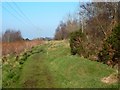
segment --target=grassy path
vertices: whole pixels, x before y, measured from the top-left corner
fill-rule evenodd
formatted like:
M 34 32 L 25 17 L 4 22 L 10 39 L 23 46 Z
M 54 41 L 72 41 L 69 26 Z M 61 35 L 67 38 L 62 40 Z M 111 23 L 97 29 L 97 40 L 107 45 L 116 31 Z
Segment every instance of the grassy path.
M 20 75 L 19 79 L 18 77 L 18 81 L 17 84 L 16 82 L 14 87 L 18 87 L 41 88 L 98 88 L 113 87 L 117 87 L 117 84 L 111 84 L 111 85 L 101 82 L 101 78 L 102 78 L 111 74 L 115 72 L 115 70 L 111 68 L 106 65 L 96 62 L 85 59 L 78 56 L 74 56 L 70 55 L 70 50 L 69 45 L 67 41 L 51 41 L 44 45 L 39 46 L 34 49 L 33 48 L 33 52 L 38 52 L 34 54 L 33 54 L 29 57 L 27 59 L 23 65 Z
M 46 52 L 43 48 L 39 47 L 41 48 L 37 48 L 37 52 L 38 50 L 42 50 L 42 51 L 29 57 L 25 63 L 23 68 L 21 76 L 19 82 L 19 86 L 22 87 L 36 88 L 38 87 L 45 88 L 43 87 L 52 88 L 54 86 L 53 83 L 54 82 L 51 74 L 49 71 L 49 69 L 45 63 L 46 61 Z
M 35 54 L 35 55 L 30 57 L 29 61 L 26 62 L 23 69 L 21 77 L 21 78 L 20 82 L 21 80 L 21 85 L 19 86 L 26 87 L 40 87 L 38 86 L 43 87 L 45 86 L 52 87 L 52 82 L 53 84 L 52 79 L 52 77 L 49 72 L 47 66 L 44 64 L 45 60 L 44 56 L 39 54 Z

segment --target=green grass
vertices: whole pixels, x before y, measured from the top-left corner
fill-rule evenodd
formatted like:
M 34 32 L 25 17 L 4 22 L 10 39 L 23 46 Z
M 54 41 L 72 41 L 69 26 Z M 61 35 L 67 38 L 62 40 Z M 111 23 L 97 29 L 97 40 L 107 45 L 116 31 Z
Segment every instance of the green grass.
M 12 69 L 9 64 L 5 65 L 3 65 L 3 86 L 6 87 L 20 87 L 26 88 L 24 87 L 37 88 L 110 88 L 117 87 L 117 83 L 113 84 L 106 84 L 102 82 L 101 83 L 101 78 L 108 76 L 116 71 L 114 70 L 116 69 L 111 68 L 104 64 L 97 62 L 88 60 L 84 58 L 78 56 L 74 56 L 70 55 L 70 50 L 69 45 L 67 41 L 50 41 L 43 45 L 38 46 L 32 49 L 32 54 L 26 59 L 22 65 L 15 66 L 17 67 Z M 10 62 L 13 64 L 15 63 L 14 59 L 12 57 Z M 10 68 L 12 71 L 11 73 Z M 12 85 L 11 83 L 12 81 Z

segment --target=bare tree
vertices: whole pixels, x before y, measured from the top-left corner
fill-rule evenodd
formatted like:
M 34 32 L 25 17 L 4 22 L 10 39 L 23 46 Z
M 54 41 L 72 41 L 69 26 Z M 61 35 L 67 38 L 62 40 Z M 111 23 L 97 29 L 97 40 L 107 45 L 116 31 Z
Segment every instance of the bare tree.
M 59 26 L 57 28 L 55 34 L 54 39 L 61 40 L 69 38 L 70 33 L 74 32 L 75 31 L 79 30 L 80 26 L 80 25 L 77 19 L 69 19 L 65 22 L 61 22 Z
M 4 34 L 2 36 L 2 41 L 5 42 L 9 42 L 18 41 L 23 39 L 20 31 L 10 30 L 11 29 L 7 30 L 6 30 Z

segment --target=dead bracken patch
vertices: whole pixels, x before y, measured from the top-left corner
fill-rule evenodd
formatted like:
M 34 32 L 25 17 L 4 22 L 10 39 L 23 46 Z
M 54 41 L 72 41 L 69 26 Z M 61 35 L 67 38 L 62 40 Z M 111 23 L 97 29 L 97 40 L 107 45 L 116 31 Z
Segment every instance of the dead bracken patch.
M 101 80 L 103 83 L 110 84 L 117 83 L 118 81 L 118 74 L 116 73 L 117 74 L 112 74 L 107 77 L 102 78 Z

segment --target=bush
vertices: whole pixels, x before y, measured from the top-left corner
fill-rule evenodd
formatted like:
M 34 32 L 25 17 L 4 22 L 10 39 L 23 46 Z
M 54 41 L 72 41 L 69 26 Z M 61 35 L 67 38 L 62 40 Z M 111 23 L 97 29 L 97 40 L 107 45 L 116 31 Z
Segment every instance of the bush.
M 111 35 L 106 39 L 104 43 L 103 48 L 99 53 L 98 55 L 99 59 L 100 62 L 107 63 L 108 61 L 112 61 L 112 63 L 110 63 L 114 66 L 117 62 L 118 64 L 118 61 L 120 57 L 120 25 L 118 25 L 118 26 L 114 28 Z
M 70 41 L 71 53 L 72 55 L 79 54 L 81 57 L 85 52 L 85 50 L 84 50 L 82 42 L 83 42 L 85 38 L 84 39 L 85 36 L 80 29 L 79 31 L 73 32 L 71 33 L 70 37 Z

